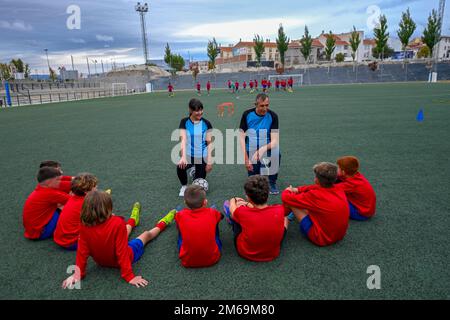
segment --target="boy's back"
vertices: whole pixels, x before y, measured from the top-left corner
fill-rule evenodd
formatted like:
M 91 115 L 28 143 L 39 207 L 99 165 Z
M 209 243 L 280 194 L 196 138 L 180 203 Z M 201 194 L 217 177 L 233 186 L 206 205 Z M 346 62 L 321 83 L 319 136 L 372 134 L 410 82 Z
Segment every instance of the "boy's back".
M 63 205 L 69 200 L 69 195 L 66 193 L 57 189 L 44 187 L 37 185 L 36 189 L 31 193 L 24 204 L 23 213 L 23 224 L 25 228 L 24 237 L 31 239 L 38 239 L 40 236 L 43 229 L 50 221 L 59 204 Z
M 233 220 L 243 229 L 236 239 L 236 245 L 238 253 L 245 258 L 254 261 L 270 261 L 278 257 L 285 230 L 284 226 L 285 210 L 282 205 L 272 205 L 262 209 L 252 208 L 245 206 L 241 206 L 236 209 L 233 214 Z
M 210 208 L 200 208 L 195 210 L 185 209 L 178 212 L 175 217 L 179 232 L 179 238 L 178 242 L 179 252 L 179 257 L 184 267 L 203 267 L 210 266 L 218 262 L 220 258 L 221 245 L 218 232 L 218 224 L 222 218 L 221 213 L 214 209 Z
M 337 183 L 336 185 L 344 190 L 349 202 L 353 204 L 358 210 L 360 214 L 366 217 L 370 217 L 375 214 L 376 204 L 376 196 L 375 192 L 373 188 L 369 182 L 361 173 L 357 172 L 354 176 L 348 177 L 344 179 L 340 176 L 341 182 Z
M 54 241 L 59 245 L 65 247 L 70 246 L 77 242 L 79 235 L 79 231 L 81 222 L 80 217 L 82 207 L 84 200 L 84 196 L 72 195 L 66 204 L 61 212 L 56 229 L 54 235 Z

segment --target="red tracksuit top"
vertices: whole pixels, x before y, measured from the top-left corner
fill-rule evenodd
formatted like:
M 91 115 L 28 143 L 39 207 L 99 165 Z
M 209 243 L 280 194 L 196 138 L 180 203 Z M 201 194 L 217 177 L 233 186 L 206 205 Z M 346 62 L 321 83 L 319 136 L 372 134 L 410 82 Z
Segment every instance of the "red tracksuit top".
M 54 242 L 63 247 L 68 247 L 74 245 L 78 241 L 79 235 L 80 223 L 81 225 L 80 216 L 85 196 L 72 195 L 66 204 L 61 212 L 54 235 Z
M 85 277 L 87 261 L 90 255 L 97 264 L 106 267 L 111 267 L 120 268 L 122 278 L 127 282 L 131 281 L 135 276 L 132 269 L 132 263 L 134 256 L 132 249 L 128 245 L 128 240 L 125 220 L 121 217 L 115 216 L 111 216 L 108 220 L 99 225 L 90 227 L 81 224 L 80 229 L 80 234 L 76 258 L 76 265 L 80 268 L 81 278 Z
M 313 224 L 308 234 L 309 239 L 318 246 L 324 246 L 332 244 L 344 238 L 349 224 L 349 207 L 347 199 L 343 190 L 335 185 L 329 188 L 325 188 L 318 185 L 310 185 L 308 186 L 298 187 L 299 193 L 293 193 L 287 190 L 282 193 L 282 198 L 283 204 L 300 209 L 305 209 L 309 211 L 309 216 Z
M 69 198 L 68 194 L 60 190 L 37 185 L 34 191 L 30 194 L 25 202 L 23 209 L 23 225 L 25 229 L 24 236 L 29 239 L 39 239 L 45 226 L 49 223 L 52 218 L 54 213 L 58 207 L 58 205 L 65 205 Z
M 213 265 L 219 261 L 221 254 L 216 239 L 216 235 L 217 226 L 222 218 L 221 213 L 214 209 L 210 208 L 200 208 L 195 210 L 184 209 L 177 213 L 175 218 L 182 241 L 179 253 L 179 257 L 184 267 L 205 267 Z
M 373 188 L 369 182 L 362 174 L 358 172 L 354 176 L 345 178 L 339 177 L 341 181 L 335 185 L 343 189 L 347 197 L 348 201 L 352 203 L 358 210 L 361 215 L 367 217 L 371 217 L 375 214 L 376 206 L 376 196 L 375 192 Z

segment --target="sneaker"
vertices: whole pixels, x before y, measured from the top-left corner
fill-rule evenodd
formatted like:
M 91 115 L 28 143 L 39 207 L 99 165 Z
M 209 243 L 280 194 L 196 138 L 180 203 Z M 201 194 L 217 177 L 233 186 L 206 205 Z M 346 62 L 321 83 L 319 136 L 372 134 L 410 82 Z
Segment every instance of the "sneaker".
M 279 194 L 279 190 L 277 186 L 275 185 L 277 184 L 270 184 L 270 192 L 268 192 L 272 195 L 277 195 Z
M 177 212 L 176 209 L 173 209 L 161 219 L 158 222 L 158 223 L 163 222 L 167 225 L 168 225 L 173 222 L 174 219 Z
M 288 220 L 290 221 L 294 221 L 295 217 L 294 213 L 292 212 L 290 212 L 290 213 L 287 217 Z
M 108 189 L 104 191 L 106 192 L 104 193 L 108 193 L 110 196 L 112 192 L 112 189 Z
M 133 206 L 132 213 L 131 211 L 130 219 L 134 219 L 135 221 L 135 226 L 138 226 L 140 218 L 140 216 L 141 206 L 139 202 L 136 202 Z
M 179 196 L 182 197 L 184 197 L 184 194 L 187 187 L 188 186 L 184 185 L 180 188 Z
M 225 200 L 223 206 L 224 215 L 226 220 L 229 225 L 232 225 L 232 223 L 230 209 L 230 202 L 229 200 Z

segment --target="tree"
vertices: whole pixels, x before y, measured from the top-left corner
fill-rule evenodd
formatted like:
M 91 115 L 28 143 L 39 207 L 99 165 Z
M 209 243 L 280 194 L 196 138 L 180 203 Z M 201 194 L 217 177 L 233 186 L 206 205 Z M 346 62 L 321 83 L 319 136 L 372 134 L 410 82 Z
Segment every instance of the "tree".
M 173 54 L 175 55 L 171 55 L 171 65 L 169 65 L 177 71 L 179 71 L 183 70 L 184 66 L 185 66 L 185 62 L 182 56 L 178 54 Z
M 417 58 L 421 59 L 422 58 L 427 58 L 431 56 L 431 53 L 429 48 L 427 47 L 429 46 L 424 46 L 420 49 L 419 50 L 417 54 Z
M 382 52 L 378 51 L 378 48 L 375 46 L 372 50 L 372 55 L 377 59 L 382 59 L 391 57 L 394 53 L 395 52 L 394 49 L 386 45 Z
M 49 70 L 49 76 L 51 80 L 51 81 L 55 81 L 57 78 L 57 76 L 54 70 L 50 67 Z
M 23 61 L 19 58 L 20 59 L 13 59 L 12 58 L 11 63 L 15 68 L 17 73 L 24 73 L 24 65 Z
M 165 63 L 169 65 L 171 64 L 171 59 L 172 55 L 171 50 L 168 43 L 167 43 L 165 48 L 165 52 L 164 59 Z
M 335 44 L 336 44 L 336 40 L 332 32 L 330 30 L 329 34 L 326 35 L 326 39 L 325 52 L 326 60 L 331 61 L 331 58 L 334 51 L 336 47 Z
M 402 13 L 402 18 L 399 24 L 399 29 L 397 32 L 397 34 L 402 44 L 402 49 L 404 53 L 404 64 L 406 60 L 406 48 L 408 45 L 411 37 L 416 29 L 416 24 L 413 20 L 410 14 L 409 8 L 408 7 L 407 11 Z
M 301 40 L 300 39 L 301 46 L 300 51 L 306 62 L 307 64 L 312 51 L 312 43 L 313 41 L 311 36 L 309 33 L 308 27 L 306 25 L 305 27 L 305 32 Z
M 3 80 L 11 80 L 12 78 L 12 77 L 9 65 L 4 63 L 0 63 L 0 79 Z
M 350 44 L 352 51 L 352 58 L 354 62 L 355 60 L 357 51 L 361 42 L 360 35 L 357 31 L 355 26 L 353 26 L 353 30 L 351 34 L 350 43 Z
M 254 40 L 254 48 L 257 64 L 258 68 L 261 64 L 261 59 L 262 55 L 264 52 L 265 48 L 264 43 L 264 39 L 258 35 L 255 35 Z
M 430 53 L 430 58 L 433 54 L 433 50 L 435 46 L 439 41 L 440 36 L 441 32 L 441 22 L 437 15 L 437 11 L 433 9 L 428 18 L 428 23 L 426 27 L 423 32 L 422 42 L 426 44 L 426 45 L 429 49 Z
M 387 23 L 387 19 L 385 15 L 380 15 L 379 25 L 374 29 L 374 33 L 376 45 L 374 49 L 374 50 L 378 55 L 377 59 L 378 57 L 382 60 L 386 57 L 385 53 L 387 52 L 387 48 L 388 48 L 387 44 L 389 37 L 389 32 L 387 32 L 388 27 Z
M 278 38 L 276 39 L 277 47 L 278 51 L 280 55 L 280 61 L 283 66 L 284 66 L 285 60 L 285 54 L 288 49 L 288 47 L 290 40 L 286 35 L 283 27 L 281 23 L 278 30 Z
M 335 56 L 336 62 L 338 62 L 339 63 L 344 61 L 345 59 L 345 57 L 343 53 L 340 53 L 336 54 L 336 58 Z
M 207 54 L 209 58 L 209 65 L 208 63 L 209 69 L 214 69 L 215 67 L 215 61 L 219 53 L 217 42 L 216 41 L 214 37 L 212 41 L 208 41 L 207 52 Z

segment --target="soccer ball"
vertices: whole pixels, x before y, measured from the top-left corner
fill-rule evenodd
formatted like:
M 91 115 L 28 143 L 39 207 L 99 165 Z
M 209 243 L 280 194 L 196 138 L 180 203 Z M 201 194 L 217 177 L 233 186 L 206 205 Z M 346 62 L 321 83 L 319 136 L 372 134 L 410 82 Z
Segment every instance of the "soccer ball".
M 198 178 L 194 180 L 192 184 L 195 185 L 197 185 L 201 187 L 206 191 L 204 192 L 208 191 L 209 187 L 209 185 L 207 181 L 208 180 L 206 180 L 202 178 Z

